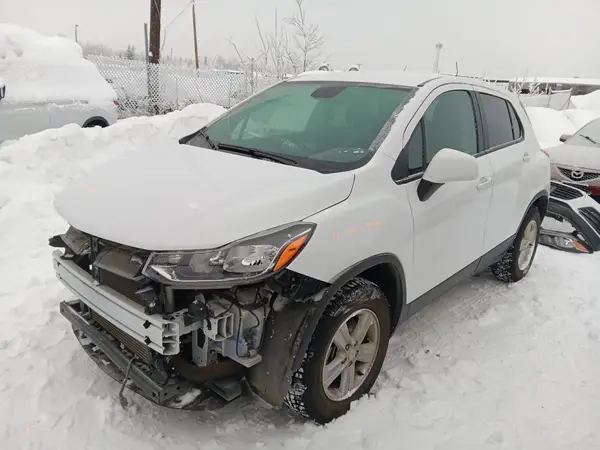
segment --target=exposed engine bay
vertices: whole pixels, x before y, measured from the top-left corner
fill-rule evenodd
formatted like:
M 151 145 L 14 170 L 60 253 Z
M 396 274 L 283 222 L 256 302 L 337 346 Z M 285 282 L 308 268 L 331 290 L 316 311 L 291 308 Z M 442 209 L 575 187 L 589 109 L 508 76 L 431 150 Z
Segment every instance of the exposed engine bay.
M 210 290 L 178 289 L 144 276 L 143 271 L 151 252 L 127 247 L 90 236 L 71 227 L 66 233 L 50 239 L 50 246 L 62 249 L 54 252 L 54 265 L 58 277 L 76 295 L 77 300 L 61 303 L 61 313 L 70 320 L 81 344 L 103 370 L 119 381 L 133 380 L 136 391 L 151 400 L 168 406 L 189 407 L 189 395 L 182 404 L 181 395 L 201 385 L 228 402 L 241 395 L 243 386 L 240 382 L 249 369 L 262 362 L 261 350 L 269 316 L 289 302 L 290 291 L 297 292 L 308 280 L 295 280 L 292 274 L 284 274 L 276 279 L 255 285 Z M 205 388 L 202 394 L 196 390 L 201 400 L 207 398 Z M 315 284 L 310 290 L 316 291 L 324 286 Z M 85 341 L 88 336 L 93 343 Z

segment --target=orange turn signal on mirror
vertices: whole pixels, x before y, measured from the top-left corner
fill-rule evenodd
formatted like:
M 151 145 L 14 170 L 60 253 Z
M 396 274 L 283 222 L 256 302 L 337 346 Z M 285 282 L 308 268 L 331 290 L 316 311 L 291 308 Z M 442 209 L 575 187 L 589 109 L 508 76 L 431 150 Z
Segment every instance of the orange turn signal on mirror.
M 287 265 L 299 252 L 307 240 L 309 235 L 308 232 L 290 241 L 280 254 L 276 264 L 273 269 L 273 271 L 277 271 Z

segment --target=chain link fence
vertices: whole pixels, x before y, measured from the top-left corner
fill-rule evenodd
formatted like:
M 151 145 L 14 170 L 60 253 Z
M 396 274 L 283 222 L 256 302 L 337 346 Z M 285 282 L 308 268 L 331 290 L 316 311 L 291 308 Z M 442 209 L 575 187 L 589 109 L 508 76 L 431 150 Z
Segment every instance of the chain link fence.
M 203 102 L 212 103 L 228 108 L 243 100 L 253 94 L 278 82 L 277 78 L 269 74 L 253 73 L 237 71 L 203 70 L 167 64 L 152 64 L 142 61 L 108 56 L 88 55 L 87 59 L 94 63 L 101 74 L 116 92 L 120 118 L 161 114 L 181 109 L 188 105 Z

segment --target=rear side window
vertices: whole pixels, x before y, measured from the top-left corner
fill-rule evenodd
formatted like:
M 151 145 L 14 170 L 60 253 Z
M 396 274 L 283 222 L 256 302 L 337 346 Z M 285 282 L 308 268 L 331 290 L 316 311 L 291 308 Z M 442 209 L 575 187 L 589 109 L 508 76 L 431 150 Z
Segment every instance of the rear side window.
M 479 98 L 485 119 L 487 130 L 488 142 L 486 148 L 487 149 L 503 145 L 511 142 L 521 137 L 521 127 L 513 107 L 504 99 L 491 95 L 481 93 Z

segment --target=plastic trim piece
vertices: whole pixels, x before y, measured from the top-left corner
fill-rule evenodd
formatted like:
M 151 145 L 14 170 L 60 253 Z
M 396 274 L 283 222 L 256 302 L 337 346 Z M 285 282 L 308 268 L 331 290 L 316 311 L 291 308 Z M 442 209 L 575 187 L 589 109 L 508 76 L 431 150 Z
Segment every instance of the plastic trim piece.
M 145 314 L 143 306 L 136 303 L 107 286 L 97 284 L 90 275 L 73 262 L 62 257 L 62 251 L 53 251 L 53 264 L 57 275 L 61 282 L 83 302 L 97 313 L 134 338 L 158 353 L 166 356 L 179 354 L 180 325 L 177 321 L 167 320 L 156 314 L 152 315 Z

